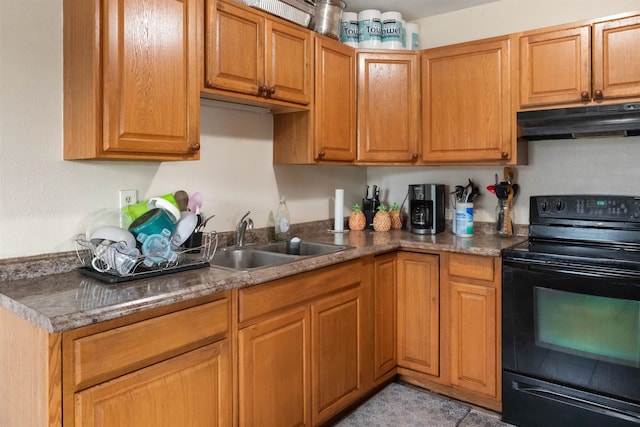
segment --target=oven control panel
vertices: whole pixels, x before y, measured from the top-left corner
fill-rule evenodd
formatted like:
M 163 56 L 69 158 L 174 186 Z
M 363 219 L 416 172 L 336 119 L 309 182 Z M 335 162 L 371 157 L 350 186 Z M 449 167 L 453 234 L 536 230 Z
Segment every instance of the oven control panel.
M 531 196 L 530 211 L 530 220 L 532 224 L 545 218 L 565 219 L 595 221 L 615 221 L 640 222 L 640 197 L 620 196 L 580 195 L 561 195 L 557 196 Z

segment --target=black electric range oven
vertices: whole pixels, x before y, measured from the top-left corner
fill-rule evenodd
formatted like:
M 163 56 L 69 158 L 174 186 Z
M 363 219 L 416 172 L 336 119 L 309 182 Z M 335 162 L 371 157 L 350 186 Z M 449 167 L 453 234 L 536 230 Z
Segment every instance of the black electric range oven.
M 580 195 L 531 196 L 529 241 L 503 250 L 503 352 L 503 421 L 520 426 L 640 426 L 640 197 Z

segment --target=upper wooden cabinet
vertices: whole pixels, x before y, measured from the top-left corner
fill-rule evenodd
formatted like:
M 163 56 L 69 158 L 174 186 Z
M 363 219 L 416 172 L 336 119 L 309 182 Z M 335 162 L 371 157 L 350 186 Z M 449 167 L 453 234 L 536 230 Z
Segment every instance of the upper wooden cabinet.
M 197 0 L 151 0 L 143 2 L 132 0 L 109 1 L 105 0 L 64 0 L 64 159 L 188 160 L 199 159 L 199 82 L 197 46 Z
M 358 52 L 358 87 L 357 91 L 358 119 L 358 162 L 371 163 L 382 162 L 386 164 L 409 164 L 417 162 L 419 158 L 420 120 L 420 95 L 419 91 L 420 81 L 418 53 L 414 52 Z
M 273 163 L 278 164 L 312 164 L 320 162 L 353 162 L 356 158 L 356 90 L 355 79 L 356 73 L 355 50 L 347 45 L 321 35 L 315 35 L 315 90 L 314 101 L 309 111 L 278 114 L 274 115 L 274 154 Z
M 236 2 L 217 0 L 206 0 L 204 48 L 204 79 L 203 96 L 233 101 L 267 105 L 271 103 L 283 102 L 307 105 L 311 102 L 312 84 L 312 65 L 313 55 L 312 36 L 309 30 L 255 10 Z
M 614 102 L 620 99 L 640 96 L 640 57 L 631 53 L 640 50 L 640 15 L 610 20 L 569 27 L 565 26 L 527 32 L 519 36 L 520 78 L 519 105 L 521 109 L 538 108 L 542 106 L 568 104 L 582 104 L 592 102 Z
M 422 52 L 422 160 L 426 163 L 512 163 L 516 161 L 515 112 L 512 101 L 510 62 L 510 37 L 502 37 L 476 42 L 466 43 L 427 50 Z

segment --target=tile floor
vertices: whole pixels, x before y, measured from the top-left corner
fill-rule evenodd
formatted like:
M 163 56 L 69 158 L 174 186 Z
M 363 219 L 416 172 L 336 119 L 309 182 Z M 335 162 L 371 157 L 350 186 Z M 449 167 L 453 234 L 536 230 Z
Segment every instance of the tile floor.
M 498 414 L 454 400 L 402 383 L 391 383 L 336 424 L 339 427 L 385 427 L 389 426 L 406 427 L 506 427 L 511 425 L 501 422 Z

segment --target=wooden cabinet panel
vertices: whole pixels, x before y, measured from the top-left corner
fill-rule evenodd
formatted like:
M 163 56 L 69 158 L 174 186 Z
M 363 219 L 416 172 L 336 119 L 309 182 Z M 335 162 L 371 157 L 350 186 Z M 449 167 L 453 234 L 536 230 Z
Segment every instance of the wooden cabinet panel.
M 168 357 L 226 336 L 229 328 L 229 300 L 225 298 L 217 301 L 103 332 L 86 336 L 73 340 L 70 353 L 74 358 L 73 385 L 79 389 L 108 380 L 122 374 L 164 359 Z M 109 358 L 103 358 L 106 353 Z M 195 329 L 192 325 L 199 325 Z
M 594 24 L 593 29 L 593 84 L 594 96 L 597 100 L 601 96 L 604 99 L 614 98 L 635 97 L 640 96 L 640 56 L 636 54 L 640 49 L 640 15 L 627 18 L 602 22 Z M 599 97 L 598 91 L 602 91 Z
M 64 58 L 65 126 L 64 159 L 119 159 L 176 160 L 197 159 L 199 151 L 199 81 L 197 45 L 197 0 L 156 0 L 141 2 L 133 0 L 104 1 L 64 0 Z
M 204 54 L 205 60 L 205 87 L 212 87 L 254 95 L 258 94 L 259 88 L 263 81 L 265 70 L 264 56 L 265 42 L 264 18 L 234 4 L 211 0 L 206 0 L 206 38 Z
M 510 63 L 510 39 L 506 37 L 427 50 L 422 53 L 422 161 L 427 162 L 452 162 L 456 163 L 473 162 L 503 162 L 516 161 L 515 112 L 512 105 Z
M 491 257 L 451 253 L 449 255 L 448 270 L 450 276 L 455 276 L 473 279 L 477 279 L 487 281 L 492 285 L 496 275 L 496 271 L 493 258 Z
M 440 330 L 439 293 L 439 257 L 435 255 L 421 254 L 405 252 L 398 252 L 397 312 L 398 316 L 398 366 L 435 376 L 439 375 L 439 334 Z
M 356 71 L 355 53 L 354 49 L 344 44 L 328 38 L 317 36 L 316 41 L 316 70 L 315 75 L 316 87 L 314 111 L 315 115 L 315 148 L 314 155 L 318 160 L 331 161 L 354 161 L 356 157 L 356 85 L 355 81 Z
M 419 159 L 418 147 L 420 134 L 420 91 L 419 59 L 416 52 L 378 53 L 358 52 L 358 154 L 357 158 L 359 162 L 412 163 Z
M 320 271 L 312 271 L 272 282 L 267 286 L 257 286 L 240 289 L 238 311 L 241 325 L 278 310 L 298 306 L 329 293 L 352 286 L 357 286 L 363 281 L 363 275 L 360 260 L 339 264 Z
M 586 23 L 573 27 L 569 26 L 554 27 L 550 29 L 530 31 L 520 35 L 520 109 L 539 108 L 543 106 L 582 105 L 592 103 L 611 102 L 640 96 L 640 57 L 629 53 L 640 49 L 640 16 L 630 16 L 622 18 Z
M 578 102 L 591 99 L 591 69 L 590 26 L 580 26 L 563 30 L 532 34 L 520 38 L 520 107 L 525 108 L 551 104 Z
M 238 3 L 215 0 L 206 0 L 206 14 L 204 34 L 204 73 L 203 92 L 214 98 L 219 94 L 224 100 L 265 105 L 276 100 L 307 105 L 311 101 L 313 48 L 311 33 L 306 29 L 279 21 L 275 18 Z M 249 97 L 234 95 L 234 93 L 248 95 Z
M 374 266 L 375 270 L 374 291 L 374 360 L 374 380 L 378 379 L 396 367 L 397 359 L 396 331 L 397 327 L 397 266 L 396 253 L 376 256 Z
M 238 331 L 238 374 L 240 403 L 239 418 L 240 426 L 279 426 L 310 425 L 309 386 L 310 337 L 309 333 L 310 323 L 308 309 L 303 308 L 278 315 L 266 321 L 261 322 Z
M 356 158 L 356 76 L 355 49 L 335 40 L 319 35 L 315 35 L 315 91 L 312 108 L 308 111 L 274 114 L 274 149 L 273 160 L 274 164 L 315 164 L 319 162 L 353 162 Z
M 312 68 L 313 58 L 313 40 L 309 31 L 267 20 L 266 24 L 267 34 L 265 50 L 267 54 L 266 60 L 265 81 L 270 90 L 269 97 L 276 99 L 304 104 L 308 104 L 311 99 L 313 76 Z
M 450 349 L 451 383 L 455 386 L 482 393 L 495 398 L 497 394 L 496 350 L 498 330 L 496 324 L 497 305 L 496 290 L 490 287 L 452 282 L 449 284 L 450 294 Z
M 195 427 L 227 426 L 231 425 L 230 402 L 232 389 L 229 372 L 230 368 L 227 339 L 201 348 L 77 393 L 75 401 L 75 426 L 82 427 L 115 426 L 124 427 L 172 427 L 180 425 L 187 425 Z
M 313 425 L 317 425 L 334 415 L 341 409 L 347 406 L 362 392 L 361 353 L 363 334 L 366 330 L 362 322 L 362 292 L 358 289 L 354 289 L 320 301 L 311 305 L 313 390 L 312 397 Z

